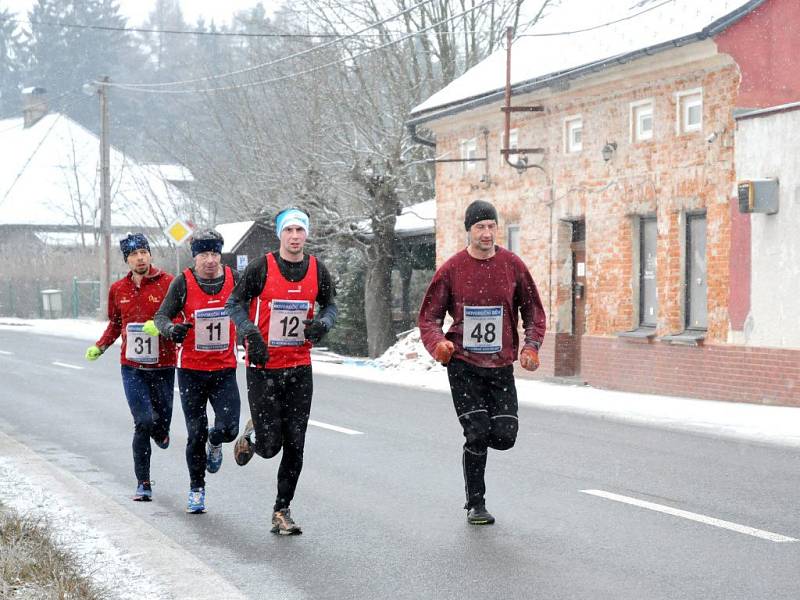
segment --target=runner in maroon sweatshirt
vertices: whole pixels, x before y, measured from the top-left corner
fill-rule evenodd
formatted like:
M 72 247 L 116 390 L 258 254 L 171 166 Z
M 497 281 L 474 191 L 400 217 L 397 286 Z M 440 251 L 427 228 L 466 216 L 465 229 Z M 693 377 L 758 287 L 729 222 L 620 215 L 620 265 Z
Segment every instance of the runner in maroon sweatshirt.
M 445 262 L 436 272 L 423 299 L 419 315 L 421 338 L 426 348 L 436 360 L 446 365 L 455 409 L 465 437 L 462 460 L 465 483 L 467 519 L 471 524 L 492 524 L 495 519 L 485 508 L 485 486 L 484 477 L 488 448 L 508 450 L 515 444 L 518 429 L 517 400 L 513 371 L 519 345 L 518 320 L 521 313 L 525 335 L 520 361 L 523 368 L 533 371 L 539 367 L 538 353 L 545 331 L 545 315 L 536 285 L 523 261 L 513 253 L 496 245 L 497 215 L 495 208 L 489 202 L 475 201 L 466 210 L 465 227 L 469 234 L 469 246 Z M 442 328 L 446 312 L 454 321 L 445 335 Z
M 120 358 L 123 386 L 135 426 L 132 445 L 135 471 L 138 482 L 134 501 L 149 501 L 152 497 L 150 478 L 151 437 L 161 449 L 169 446 L 169 432 L 172 414 L 176 354 L 174 343 L 162 337 L 152 337 L 143 332 L 143 325 L 154 316 L 166 293 L 173 277 L 151 265 L 151 255 L 148 241 L 142 233 L 134 233 L 120 241 L 120 248 L 130 269 L 128 275 L 112 284 L 108 296 L 108 324 L 101 338 L 86 351 L 86 360 L 95 361 L 122 335 Z

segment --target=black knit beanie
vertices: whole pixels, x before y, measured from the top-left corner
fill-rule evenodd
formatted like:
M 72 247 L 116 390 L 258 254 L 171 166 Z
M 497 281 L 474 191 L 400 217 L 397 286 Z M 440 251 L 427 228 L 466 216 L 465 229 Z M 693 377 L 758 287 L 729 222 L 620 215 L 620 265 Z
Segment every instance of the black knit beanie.
M 467 208 L 465 214 L 465 228 L 468 232 L 472 225 L 483 220 L 494 220 L 496 223 L 498 219 L 496 210 L 491 203 L 481 200 L 475 200 Z

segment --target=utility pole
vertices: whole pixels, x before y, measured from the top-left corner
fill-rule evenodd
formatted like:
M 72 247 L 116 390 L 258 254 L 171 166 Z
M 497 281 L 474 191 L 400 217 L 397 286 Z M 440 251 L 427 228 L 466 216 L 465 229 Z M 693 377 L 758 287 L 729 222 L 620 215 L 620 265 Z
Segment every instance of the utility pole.
M 108 311 L 108 294 L 111 282 L 110 252 L 111 248 L 111 228 L 109 142 L 108 104 L 107 85 L 110 79 L 106 76 L 100 79 L 97 86 L 100 108 L 100 176 L 101 190 L 100 267 L 100 320 L 104 319 Z

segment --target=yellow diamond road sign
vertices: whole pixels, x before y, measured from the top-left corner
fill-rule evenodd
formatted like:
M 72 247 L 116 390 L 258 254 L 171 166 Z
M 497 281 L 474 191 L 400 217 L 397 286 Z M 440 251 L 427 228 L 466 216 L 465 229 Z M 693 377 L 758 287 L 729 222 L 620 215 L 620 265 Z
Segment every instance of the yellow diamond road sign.
M 177 219 L 166 228 L 165 233 L 174 241 L 179 245 L 180 245 L 190 237 L 192 233 L 192 228 L 185 220 Z

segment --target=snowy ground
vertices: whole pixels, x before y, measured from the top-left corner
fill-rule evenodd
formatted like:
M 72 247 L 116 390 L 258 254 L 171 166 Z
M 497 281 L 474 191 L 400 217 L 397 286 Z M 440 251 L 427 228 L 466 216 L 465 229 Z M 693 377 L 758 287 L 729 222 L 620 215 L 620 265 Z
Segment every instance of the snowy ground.
M 517 379 L 519 403 L 547 409 L 595 415 L 605 418 L 750 440 L 764 443 L 800 447 L 800 409 L 796 408 L 731 403 L 629 393 L 594 389 L 590 387 Z M 57 540 L 82 540 L 77 544 L 68 544 L 99 583 L 107 587 L 112 580 L 120 598 L 128 598 L 122 590 L 137 590 L 142 595 L 141 567 L 125 555 L 124 532 L 103 530 L 104 519 L 72 513 L 60 500 L 59 485 L 77 485 L 72 481 L 56 483 L 53 477 L 68 477 L 50 472 L 44 461 L 4 436 L 0 435 L 0 448 L 4 457 L 0 462 L 0 479 L 12 482 L 12 486 L 0 486 L 0 500 L 22 512 L 52 518 L 55 514 L 61 517 L 51 521 Z M 445 369 L 432 360 L 420 343 L 418 332 L 413 330 L 380 358 L 372 361 L 341 356 L 322 350 L 315 350 L 314 371 L 318 373 L 425 389 L 449 391 Z M 86 340 L 87 346 L 99 338 L 106 323 L 89 320 L 28 320 L 0 318 L 0 329 L 24 330 L 35 334 L 65 336 Z M 142 596 L 155 599 L 169 598 L 156 584 Z M 125 523 L 124 510 L 111 507 L 102 510 L 119 512 L 112 522 Z M 12 495 L 3 493 L 4 487 L 28 492 Z M 180 582 L 169 582 L 169 589 L 175 590 Z M 87 567 L 99 563 L 106 565 L 103 569 Z M 136 528 L 144 523 L 131 523 L 129 527 Z M 50 481 L 49 485 L 42 485 L 42 477 Z M 214 581 L 211 588 L 225 583 Z M 40 477 L 30 479 L 38 471 Z

